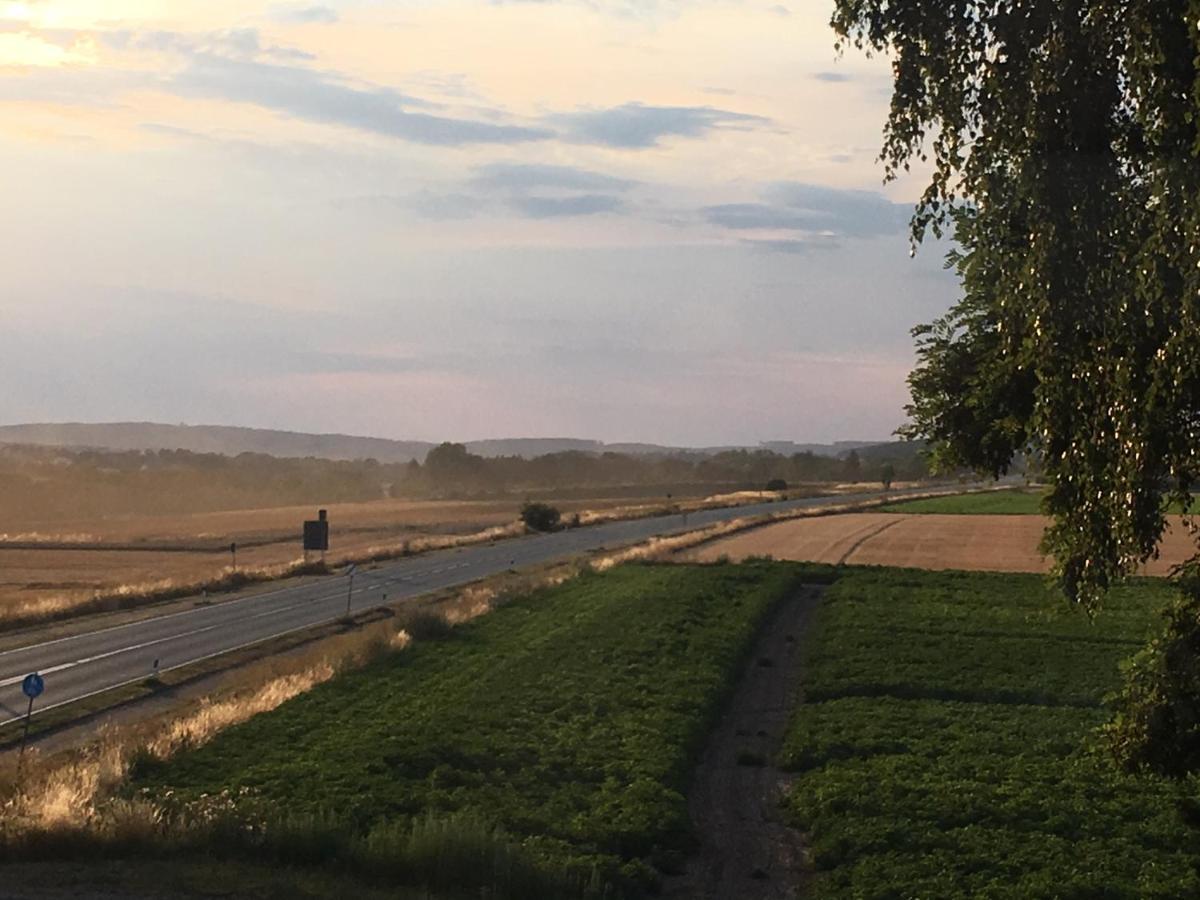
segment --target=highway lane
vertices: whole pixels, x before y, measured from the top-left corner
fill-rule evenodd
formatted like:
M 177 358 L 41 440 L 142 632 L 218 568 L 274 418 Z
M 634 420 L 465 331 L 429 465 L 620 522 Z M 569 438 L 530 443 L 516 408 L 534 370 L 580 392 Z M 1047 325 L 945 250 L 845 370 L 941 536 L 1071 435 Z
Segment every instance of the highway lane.
M 47 689 L 35 704 L 35 714 L 161 672 L 334 619 L 345 613 L 351 580 L 343 576 L 330 578 L 0 652 L 0 726 L 21 718 L 27 709 L 20 682 L 30 671 L 44 676 Z M 615 522 L 409 557 L 357 572 L 349 599 L 352 613 L 466 583 L 513 568 L 536 565 L 579 553 L 635 543 L 652 537 L 670 535 L 737 518 L 846 501 L 870 500 L 881 494 L 857 494 L 850 497 L 825 496 L 692 512 L 686 516 L 674 515 Z M 889 492 L 891 497 L 911 492 L 928 492 L 928 488 Z

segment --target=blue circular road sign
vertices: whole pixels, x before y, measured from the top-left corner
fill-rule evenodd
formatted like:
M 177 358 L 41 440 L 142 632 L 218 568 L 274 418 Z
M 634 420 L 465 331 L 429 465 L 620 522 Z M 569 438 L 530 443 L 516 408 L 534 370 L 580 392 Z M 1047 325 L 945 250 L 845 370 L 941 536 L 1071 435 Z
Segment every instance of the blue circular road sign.
M 32 699 L 38 697 L 44 690 L 44 680 L 38 673 L 31 673 L 25 677 L 22 683 L 22 691 L 28 698 Z

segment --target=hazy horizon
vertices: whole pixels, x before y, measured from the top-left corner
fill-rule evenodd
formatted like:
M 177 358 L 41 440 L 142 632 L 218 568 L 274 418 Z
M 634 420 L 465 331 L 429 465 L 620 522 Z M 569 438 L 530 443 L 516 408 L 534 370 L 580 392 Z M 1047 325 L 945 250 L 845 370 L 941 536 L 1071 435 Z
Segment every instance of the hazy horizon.
M 738 440 L 720 444 L 698 445 L 684 445 L 649 439 L 606 439 L 584 434 L 547 434 L 527 435 L 509 434 L 474 436 L 448 436 L 431 439 L 373 434 L 330 431 L 298 431 L 294 429 L 212 422 L 110 421 L 0 422 L 0 428 L 75 426 L 99 427 L 110 426 L 162 426 L 200 429 L 217 428 L 239 428 L 322 437 L 341 437 L 358 439 L 437 444 L 444 442 L 471 444 L 528 441 L 570 441 L 593 442 L 608 446 L 632 445 L 637 444 L 666 447 L 674 449 L 706 449 L 714 447 L 753 447 L 781 443 L 830 446 L 841 444 L 863 444 L 886 443 L 899 440 L 893 435 L 881 439 L 850 436 L 827 441 L 811 441 L 801 438 L 780 437 L 750 440 Z
M 903 420 L 912 326 L 942 313 L 958 291 L 936 245 L 910 259 L 905 223 L 924 173 L 884 187 L 876 158 L 891 85 L 888 60 L 834 54 L 829 2 L 552 3 L 206 2 L 41 0 L 0 5 L 0 151 L 9 201 L 0 219 L 7 271 L 0 295 L 0 376 L 13 386 L 0 400 L 0 422 L 183 421 L 432 441 L 502 434 L 704 446 L 771 441 L 886 440 Z

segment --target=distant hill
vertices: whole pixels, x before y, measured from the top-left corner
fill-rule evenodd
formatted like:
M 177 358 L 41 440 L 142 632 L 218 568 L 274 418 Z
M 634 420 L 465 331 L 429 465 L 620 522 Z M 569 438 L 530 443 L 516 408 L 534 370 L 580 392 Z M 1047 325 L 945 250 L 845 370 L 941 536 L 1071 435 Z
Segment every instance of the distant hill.
M 429 442 L 392 440 L 334 434 L 309 434 L 275 430 L 225 426 L 196 426 L 149 423 L 114 423 L 100 424 L 62 423 L 0 426 L 0 443 L 32 444 L 78 448 L 85 447 L 114 450 L 147 450 L 180 449 L 200 453 L 214 453 L 233 456 L 247 452 L 282 457 L 315 457 L 338 460 L 373 458 L 381 462 L 406 462 L 412 459 L 422 459 L 434 445 Z
M 435 443 L 420 441 L 404 441 L 337 434 L 314 434 L 244 427 L 127 422 L 123 423 L 49 423 L 0 426 L 0 443 L 114 450 L 184 450 L 233 456 L 249 452 L 286 458 L 313 457 L 336 460 L 375 459 L 382 463 L 403 463 L 414 459 L 422 460 Z M 880 446 L 869 442 L 838 442 L 834 444 L 799 444 L 788 441 L 773 441 L 754 446 L 734 446 L 687 448 L 641 443 L 605 443 L 601 441 L 571 438 L 510 438 L 467 442 L 468 451 L 485 457 L 518 456 L 527 458 L 566 451 L 592 453 L 611 452 L 633 455 L 713 454 L 728 450 L 761 449 L 785 455 L 808 452 L 823 456 L 843 457 L 851 450 Z

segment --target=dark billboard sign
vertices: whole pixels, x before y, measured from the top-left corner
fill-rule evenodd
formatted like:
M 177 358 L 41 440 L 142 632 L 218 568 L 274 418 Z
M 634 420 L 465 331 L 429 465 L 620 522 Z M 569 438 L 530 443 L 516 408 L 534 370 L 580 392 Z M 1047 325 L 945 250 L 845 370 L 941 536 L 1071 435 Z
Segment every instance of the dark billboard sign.
M 329 547 L 329 525 L 325 510 L 319 510 L 319 519 L 305 521 L 303 525 L 303 550 L 308 551 L 327 551 Z

